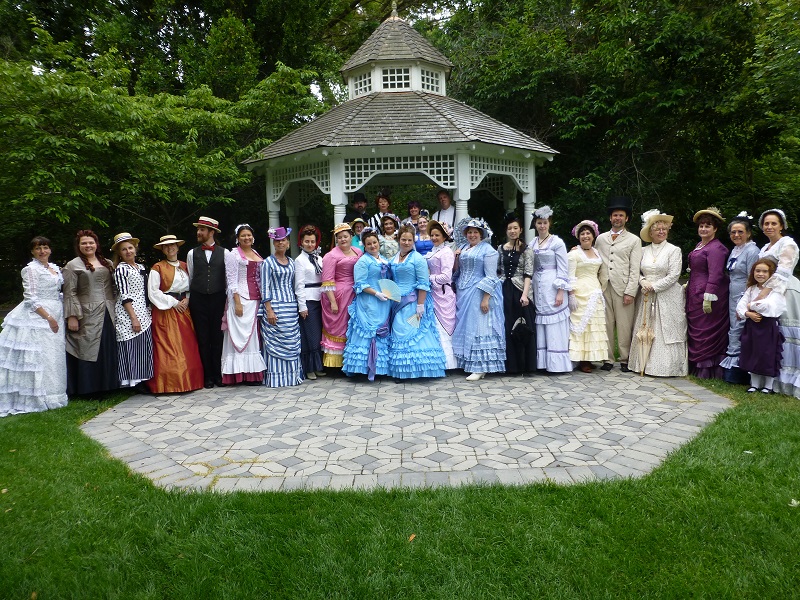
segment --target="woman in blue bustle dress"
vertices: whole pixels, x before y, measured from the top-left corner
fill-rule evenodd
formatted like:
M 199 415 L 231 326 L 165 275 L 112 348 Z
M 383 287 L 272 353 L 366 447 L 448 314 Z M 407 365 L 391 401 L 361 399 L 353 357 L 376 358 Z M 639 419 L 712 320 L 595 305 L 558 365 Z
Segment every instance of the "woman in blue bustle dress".
M 457 258 L 454 279 L 456 287 L 456 325 L 453 335 L 453 350 L 460 368 L 469 373 L 467 381 L 479 381 L 487 373 L 504 372 L 506 355 L 505 323 L 501 282 L 497 275 L 498 252 L 490 245 L 491 231 L 483 219 L 471 219 L 460 226 L 468 243 L 455 251 Z
M 445 377 L 445 355 L 440 343 L 430 288 L 429 272 L 426 261 L 415 249 L 415 231 L 413 226 L 406 225 L 400 228 L 399 239 L 399 251 L 392 259 L 390 263 L 392 278 L 400 289 L 401 301 L 392 308 L 392 321 L 389 357 L 389 374 L 399 381 L 404 379 L 424 377 Z
M 347 339 L 344 351 L 342 371 L 348 376 L 365 373 L 372 382 L 376 375 L 388 375 L 390 310 L 392 304 L 381 291 L 379 280 L 388 278 L 389 267 L 388 262 L 380 253 L 379 231 L 367 227 L 362 233 L 362 241 L 365 251 L 355 264 L 354 271 L 354 288 L 356 295 L 355 299 L 348 307 L 350 317 L 347 330 Z

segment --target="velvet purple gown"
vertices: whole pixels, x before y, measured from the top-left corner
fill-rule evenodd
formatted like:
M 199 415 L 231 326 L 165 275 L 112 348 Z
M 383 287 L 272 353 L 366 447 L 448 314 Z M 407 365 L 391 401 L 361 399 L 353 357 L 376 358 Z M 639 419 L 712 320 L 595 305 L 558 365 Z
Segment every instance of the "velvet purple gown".
M 722 378 L 723 371 L 720 365 L 726 354 L 730 321 L 728 312 L 729 282 L 725 269 L 728 250 L 717 238 L 703 247 L 693 250 L 689 255 L 690 278 L 686 290 L 686 307 L 688 330 L 688 347 L 689 373 L 701 378 Z M 706 294 L 713 295 L 717 298 L 712 304 L 712 311 L 709 315 L 703 312 L 703 302 Z

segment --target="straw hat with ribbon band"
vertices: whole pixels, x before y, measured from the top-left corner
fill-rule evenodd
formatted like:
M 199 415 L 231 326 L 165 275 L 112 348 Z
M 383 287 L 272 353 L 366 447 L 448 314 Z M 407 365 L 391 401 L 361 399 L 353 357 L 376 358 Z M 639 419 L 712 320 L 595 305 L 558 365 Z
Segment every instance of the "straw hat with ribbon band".
M 574 226 L 571 232 L 573 237 L 578 238 L 580 230 L 585 226 L 588 226 L 592 231 L 594 235 L 595 239 L 599 236 L 599 228 L 596 222 L 589 220 L 584 219 L 580 222 Z
M 699 219 L 704 216 L 708 216 L 712 218 L 717 224 L 717 226 L 724 224 L 725 220 L 718 208 L 714 207 L 710 207 L 696 212 L 693 217 L 693 222 L 697 223 Z
M 202 216 L 197 220 L 199 221 L 192 224 L 196 227 L 206 227 L 214 230 L 219 233 L 221 233 L 218 221 L 208 217 Z
M 177 239 L 176 235 L 169 235 L 161 236 L 159 242 L 153 245 L 153 248 L 160 250 L 162 246 L 173 244 L 177 244 L 178 247 L 182 246 L 185 243 L 184 240 Z
M 341 223 L 336 225 L 332 231 L 334 237 L 339 233 L 344 231 L 348 231 L 352 234 L 352 226 L 348 223 Z
M 267 233 L 269 238 L 275 241 L 283 240 L 287 238 L 290 234 L 292 230 L 291 228 L 278 227 L 276 228 L 270 228 Z
M 111 247 L 111 252 L 116 252 L 117 247 L 122 243 L 127 241 L 131 243 L 137 247 L 140 241 L 138 238 L 134 238 L 130 233 L 126 232 L 122 232 L 115 235 L 113 244 Z
M 642 228 L 640 232 L 640 237 L 644 242 L 652 243 L 652 240 L 650 236 L 650 228 L 655 223 L 661 221 L 672 224 L 674 216 L 662 213 L 657 209 L 653 209 L 642 214 Z
M 760 215 L 759 220 L 759 228 L 763 229 L 763 223 L 764 219 L 767 215 L 772 214 L 776 215 L 780 219 L 783 230 L 788 229 L 788 222 L 784 211 L 776 208 L 772 208 L 765 211 Z
M 433 220 L 428 222 L 428 229 L 427 229 L 429 236 L 432 228 L 437 229 L 441 231 L 446 242 L 452 241 L 452 230 L 448 223 L 439 221 Z
M 352 228 L 354 228 L 357 223 L 361 223 L 365 225 L 366 227 L 367 223 L 364 219 L 363 219 L 359 217 L 350 222 L 351 229 Z

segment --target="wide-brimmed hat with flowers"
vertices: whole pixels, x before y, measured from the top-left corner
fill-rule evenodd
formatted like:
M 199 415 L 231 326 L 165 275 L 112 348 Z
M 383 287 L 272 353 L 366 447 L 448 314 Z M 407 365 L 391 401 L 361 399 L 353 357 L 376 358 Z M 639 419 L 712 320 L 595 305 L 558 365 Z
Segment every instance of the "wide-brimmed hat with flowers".
M 571 231 L 573 237 L 578 238 L 579 232 L 581 228 L 585 226 L 589 226 L 593 232 L 595 239 L 599 236 L 599 228 L 596 222 L 586 219 L 581 221 L 576 225 L 575 225 Z
M 478 228 L 482 233 L 482 239 L 487 240 L 491 238 L 493 234 L 491 229 L 484 219 L 480 218 L 468 218 L 470 219 L 465 219 L 459 222 L 458 227 L 462 234 L 465 235 L 468 228 Z
M 219 226 L 219 222 L 212 218 L 201 216 L 196 223 L 192 223 L 196 227 L 206 227 L 214 230 L 219 233 L 221 233 Z
M 434 220 L 430 220 L 428 224 L 427 231 L 429 236 L 432 228 L 439 229 L 443 234 L 445 241 L 449 242 L 452 241 L 452 229 L 448 223 Z
M 339 233 L 343 231 L 348 231 L 352 234 L 352 228 L 349 223 L 343 222 L 345 223 L 340 223 L 336 225 L 332 231 L 334 237 Z
M 650 229 L 653 224 L 660 221 L 663 221 L 667 223 L 672 224 L 674 216 L 662 213 L 657 209 L 652 209 L 642 214 L 641 218 L 642 220 L 642 228 L 640 232 L 640 238 L 646 242 L 652 242 L 650 235 Z
M 290 234 L 292 230 L 291 228 L 278 227 L 268 229 L 268 237 L 273 240 L 277 241 L 286 239 Z
M 169 234 L 167 235 L 161 236 L 159 242 L 153 245 L 153 248 L 160 250 L 162 246 L 173 244 L 177 244 L 178 247 L 182 246 L 185 243 L 184 240 L 177 239 L 176 235 Z
M 114 238 L 113 244 L 110 248 L 111 252 L 116 252 L 117 247 L 122 243 L 127 241 L 131 243 L 135 246 L 138 246 L 140 239 L 133 237 L 129 232 L 122 232 L 115 235 Z

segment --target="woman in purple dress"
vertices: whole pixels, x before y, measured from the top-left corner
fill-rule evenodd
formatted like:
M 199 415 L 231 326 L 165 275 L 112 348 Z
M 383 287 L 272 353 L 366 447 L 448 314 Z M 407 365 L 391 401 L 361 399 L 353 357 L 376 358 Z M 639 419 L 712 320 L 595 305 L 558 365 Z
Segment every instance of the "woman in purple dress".
M 688 325 L 688 347 L 689 373 L 700 378 L 723 378 L 724 372 L 720 364 L 725 357 L 728 343 L 729 318 L 728 311 L 729 283 L 725 269 L 728 250 L 716 237 L 717 231 L 725 223 L 717 208 L 712 207 L 697 212 L 692 220 L 697 224 L 700 241 L 688 257 L 690 276 L 686 291 L 686 310 Z
M 445 355 L 446 362 L 445 366 L 446 370 L 458 368 L 457 361 L 454 355 L 452 345 L 452 337 L 456 323 L 456 300 L 452 282 L 453 269 L 455 261 L 455 256 L 449 244 L 452 240 L 449 229 L 449 225 L 435 221 L 430 221 L 427 228 L 434 246 L 424 257 L 427 262 L 437 328 L 441 345 Z

